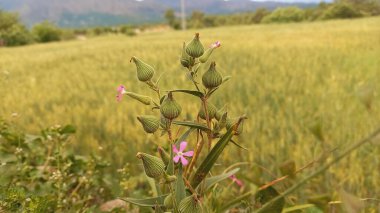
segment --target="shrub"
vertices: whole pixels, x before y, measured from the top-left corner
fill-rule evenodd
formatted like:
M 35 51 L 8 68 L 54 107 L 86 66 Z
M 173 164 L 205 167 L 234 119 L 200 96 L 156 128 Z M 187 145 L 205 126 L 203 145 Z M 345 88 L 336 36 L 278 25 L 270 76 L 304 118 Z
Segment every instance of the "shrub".
M 262 21 L 264 23 L 279 23 L 296 22 L 300 22 L 304 20 L 305 18 L 305 12 L 301 9 L 297 7 L 287 7 L 285 8 L 279 8 L 275 10 L 269 15 L 265 16 Z
M 57 41 L 61 40 L 62 31 L 57 27 L 53 24 L 47 21 L 45 21 L 41 23 L 36 25 L 32 28 L 32 33 L 34 37 L 37 42 L 45 43 L 48 42 Z
M 30 34 L 24 25 L 21 23 L 17 14 L 9 13 L 0 10 L 0 46 L 15 46 L 24 45 L 30 43 L 32 40 Z
M 344 3 L 336 3 L 334 4 L 324 11 L 320 18 L 321 19 L 343 19 L 359 17 L 361 16 L 360 12 L 355 9 L 352 5 Z

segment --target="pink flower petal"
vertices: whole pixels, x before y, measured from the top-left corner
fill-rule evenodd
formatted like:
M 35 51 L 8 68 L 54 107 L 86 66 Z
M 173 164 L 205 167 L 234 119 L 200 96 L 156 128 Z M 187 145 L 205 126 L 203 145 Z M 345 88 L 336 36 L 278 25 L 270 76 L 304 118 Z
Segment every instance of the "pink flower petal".
M 173 159 L 175 163 L 178 163 L 180 158 L 180 156 L 176 155 Z
M 211 48 L 216 48 L 221 46 L 221 42 L 219 41 L 214 42 L 216 43 L 211 44 Z
M 179 151 L 182 152 L 183 152 L 187 145 L 187 142 L 186 141 L 182 141 L 180 144 L 180 148 Z
M 243 187 L 243 182 L 240 180 L 236 179 L 235 183 L 241 187 Z
M 189 152 L 185 152 L 184 151 L 183 156 L 192 157 L 194 153 L 193 151 L 187 151 Z
M 186 159 L 182 156 L 180 157 L 182 165 L 186 166 L 188 164 L 188 160 Z
M 174 153 L 178 153 L 177 147 L 173 144 L 172 147 Z

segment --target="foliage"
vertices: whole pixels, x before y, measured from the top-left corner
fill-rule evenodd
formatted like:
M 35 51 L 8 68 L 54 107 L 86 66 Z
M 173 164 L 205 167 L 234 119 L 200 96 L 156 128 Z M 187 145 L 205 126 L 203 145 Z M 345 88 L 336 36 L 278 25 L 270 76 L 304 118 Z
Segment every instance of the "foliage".
M 36 25 L 32 28 L 32 33 L 35 38 L 36 41 L 39 42 L 43 43 L 55 41 L 59 41 L 61 39 L 61 35 L 62 33 L 60 29 L 52 23 L 46 21 Z
M 305 18 L 305 14 L 303 10 L 299 8 L 295 7 L 289 7 L 285 8 L 279 8 L 275 10 L 270 14 L 267 17 L 266 15 L 262 21 L 264 23 L 281 23 L 296 22 L 300 22 L 304 20 Z
M 340 19 L 351 18 L 359 17 L 361 16 L 359 12 L 355 10 L 355 8 L 351 5 L 343 3 L 338 3 L 340 4 L 334 4 L 324 11 L 320 18 L 323 19 L 333 19 L 342 18 Z
M 16 46 L 23 45 L 27 44 L 31 42 L 31 37 L 28 31 L 25 26 L 21 23 L 17 14 L 10 13 L 0 10 L 0 46 Z
M 104 171 L 108 164 L 98 156 L 86 156 L 76 155 L 70 151 L 67 147 L 71 142 L 72 136 L 76 130 L 73 126 L 69 125 L 63 126 L 58 125 L 42 130 L 40 135 L 32 135 L 24 133 L 14 126 L 4 120 L 0 120 L 0 160 L 1 164 L 0 169 L 1 174 L 0 181 L 1 185 L 0 192 L 0 209 L 12 212 L 45 212 L 85 210 L 92 208 L 105 198 L 109 196 L 110 190 Z

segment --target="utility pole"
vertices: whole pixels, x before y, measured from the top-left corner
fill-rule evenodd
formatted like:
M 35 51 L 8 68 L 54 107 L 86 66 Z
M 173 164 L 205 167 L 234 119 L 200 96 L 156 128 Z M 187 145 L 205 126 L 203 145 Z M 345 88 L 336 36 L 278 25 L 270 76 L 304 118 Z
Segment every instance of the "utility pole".
M 186 21 L 185 6 L 185 0 L 181 0 L 181 24 L 182 30 L 186 30 Z

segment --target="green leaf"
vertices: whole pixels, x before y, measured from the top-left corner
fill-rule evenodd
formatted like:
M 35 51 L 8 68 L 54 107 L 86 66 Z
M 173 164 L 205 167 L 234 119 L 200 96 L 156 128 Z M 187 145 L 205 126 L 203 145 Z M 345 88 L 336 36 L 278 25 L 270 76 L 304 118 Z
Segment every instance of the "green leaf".
M 173 90 L 170 92 L 180 92 L 190 94 L 197 97 L 202 98 L 204 97 L 204 94 L 202 92 L 190 90 Z
M 311 204 L 302 204 L 304 205 L 299 205 L 283 209 L 282 213 L 292 212 L 294 211 L 310 208 L 315 207 L 315 205 Z
M 158 205 L 161 206 L 163 205 L 165 197 L 169 194 L 164 194 L 166 195 L 163 195 L 156 197 L 141 199 L 132 198 L 126 197 L 128 198 L 120 198 L 120 199 L 130 203 L 133 204 L 143 207 L 153 207 Z
M 182 167 L 180 164 L 178 171 L 176 184 L 175 188 L 176 187 L 175 193 L 177 205 L 178 204 L 180 203 L 182 199 L 186 197 L 186 190 L 182 175 L 183 174 Z
M 222 83 L 224 83 L 231 79 L 231 76 L 227 76 L 223 77 Z
M 74 134 L 76 132 L 76 128 L 72 125 L 66 125 L 66 126 L 62 128 L 59 132 L 61 134 Z
M 232 143 L 238 147 L 247 151 L 248 151 L 248 149 L 242 146 L 236 142 L 232 140 L 231 141 Z
M 230 128 L 219 140 L 212 149 L 209 153 L 196 171 L 191 181 L 192 188 L 196 188 L 202 181 L 207 175 L 226 146 L 231 139 L 233 135 L 233 128 Z
M 186 141 L 187 137 L 196 129 L 194 128 L 190 128 L 182 135 L 176 140 L 176 146 L 179 146 L 180 144 L 180 142 L 185 141 Z
M 172 124 L 183 126 L 191 127 L 194 128 L 199 129 L 205 131 L 210 131 L 210 129 L 205 125 L 197 123 L 186 121 L 173 121 Z
M 205 188 L 206 190 L 210 188 L 215 184 L 229 177 L 234 174 L 240 170 L 240 168 L 236 168 L 226 173 L 219 175 L 208 178 L 205 179 Z
M 246 193 L 234 199 L 223 206 L 221 208 L 218 212 L 224 212 L 229 209 L 237 205 L 243 200 L 247 199 L 248 198 L 252 195 L 253 195 L 253 194 L 252 190 L 251 192 Z

